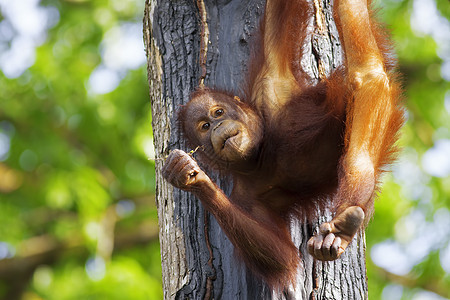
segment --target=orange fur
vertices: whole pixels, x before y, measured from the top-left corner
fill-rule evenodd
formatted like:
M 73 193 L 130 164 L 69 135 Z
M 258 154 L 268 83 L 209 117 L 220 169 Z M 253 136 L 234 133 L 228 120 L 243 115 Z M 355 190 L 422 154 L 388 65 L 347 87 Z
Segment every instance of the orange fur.
M 332 206 L 336 213 L 332 222 L 323 224 L 325 229 L 319 234 L 325 235 L 332 231 L 344 241 L 337 255 L 321 254 L 321 246 L 312 238 L 309 250 L 320 259 L 329 260 L 337 258 L 345 249 L 365 217 L 366 223 L 373 210 L 373 203 L 380 175 L 393 160 L 397 151 L 394 145 L 403 121 L 403 111 L 401 107 L 401 88 L 394 70 L 395 61 L 387 35 L 380 24 L 374 21 L 365 0 L 335 0 L 334 12 L 345 54 L 345 64 L 325 80 L 314 86 L 310 85 L 299 64 L 302 54 L 302 46 L 307 35 L 307 22 L 312 13 L 307 0 L 268 0 L 251 62 L 243 99 L 239 100 L 227 93 L 205 89 L 200 90 L 192 95 L 192 100 L 182 110 L 179 116 L 187 139 L 194 146 L 204 146 L 204 162 L 229 172 L 233 179 L 234 185 L 231 197 L 227 197 L 188 156 L 178 152 L 168 158 L 163 174 L 172 184 L 195 194 L 215 217 L 249 268 L 275 288 L 283 288 L 293 282 L 299 263 L 298 251 L 291 241 L 288 229 L 289 217 L 299 216 L 314 219 L 317 207 Z M 222 162 L 215 148 L 220 148 L 206 137 L 223 124 L 221 118 L 225 111 L 231 115 L 227 120 L 235 132 L 254 132 L 247 136 L 257 145 L 242 154 L 242 161 Z M 210 120 L 212 130 L 197 131 L 190 114 L 202 115 L 202 124 Z M 219 117 L 212 117 L 217 107 L 221 108 Z M 237 125 L 242 131 L 236 131 Z

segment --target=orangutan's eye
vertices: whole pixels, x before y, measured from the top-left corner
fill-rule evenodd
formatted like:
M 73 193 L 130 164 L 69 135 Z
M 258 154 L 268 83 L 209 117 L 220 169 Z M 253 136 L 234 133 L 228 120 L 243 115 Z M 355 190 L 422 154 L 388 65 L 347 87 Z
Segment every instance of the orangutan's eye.
M 210 123 L 206 123 L 208 122 L 205 123 L 201 126 L 202 130 L 207 131 L 210 127 Z
M 223 115 L 224 114 L 224 110 L 222 109 L 217 109 L 216 111 L 215 109 L 214 115 L 215 117 L 219 117 Z

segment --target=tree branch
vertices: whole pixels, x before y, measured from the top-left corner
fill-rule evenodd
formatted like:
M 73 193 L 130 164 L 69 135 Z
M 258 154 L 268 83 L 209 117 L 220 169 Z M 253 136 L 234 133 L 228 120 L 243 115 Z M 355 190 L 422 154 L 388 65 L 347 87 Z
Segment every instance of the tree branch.
M 0 280 L 13 281 L 31 272 L 32 273 L 36 267 L 42 264 L 52 264 L 56 262 L 60 255 L 69 253 L 80 252 L 80 254 L 87 254 L 88 250 L 83 241 L 81 235 L 71 236 L 65 240 L 60 241 L 49 235 L 41 235 L 43 236 L 34 237 L 21 243 L 18 248 L 19 250 L 16 256 L 11 258 L 0 260 Z M 156 223 L 143 222 L 131 231 L 127 229 L 116 232 L 114 240 L 114 251 L 125 248 L 141 244 L 146 244 L 155 240 L 158 238 L 158 228 Z
M 398 275 L 390 272 L 383 268 L 374 265 L 374 268 L 379 274 L 382 277 L 387 281 L 395 283 L 411 289 L 416 288 L 420 288 L 434 293 L 438 295 L 446 298 L 450 297 L 450 289 L 440 281 L 433 280 L 433 279 L 425 281 L 419 279 L 410 274 L 406 275 Z

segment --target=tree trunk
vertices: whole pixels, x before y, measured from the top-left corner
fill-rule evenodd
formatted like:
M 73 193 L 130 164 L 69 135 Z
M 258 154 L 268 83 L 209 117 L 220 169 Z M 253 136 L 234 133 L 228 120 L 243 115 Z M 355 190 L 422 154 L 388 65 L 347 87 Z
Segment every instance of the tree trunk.
M 204 77 L 206 86 L 235 91 L 241 87 L 245 75 L 250 49 L 250 38 L 257 26 L 264 10 L 265 0 L 227 0 L 205 1 L 206 8 L 202 10 L 203 0 L 147 0 L 144 21 L 144 37 L 146 44 L 156 159 L 156 180 L 158 213 L 159 217 L 163 284 L 165 299 L 345 299 L 367 299 L 367 286 L 365 262 L 365 246 L 364 233 L 360 232 L 341 258 L 333 262 L 314 261 L 306 249 L 306 243 L 318 224 L 304 224 L 300 221 L 293 221 L 291 226 L 292 238 L 301 251 L 302 265 L 298 272 L 296 288 L 282 292 L 272 291 L 262 282 L 254 278 L 236 258 L 233 253 L 233 247 L 216 222 L 192 195 L 174 188 L 162 179 L 160 171 L 165 158 L 171 149 L 186 149 L 174 117 L 179 107 L 188 101 L 190 93 L 198 87 L 200 79 Z M 332 17 L 330 0 L 308 0 L 316 13 L 310 19 L 310 36 L 305 46 L 307 50 L 301 65 L 314 82 L 326 76 L 342 62 L 342 52 L 336 28 Z M 229 192 L 232 184 L 229 179 L 212 176 L 225 192 Z M 205 63 L 201 58 L 200 44 L 207 38 L 207 58 Z M 331 216 L 325 213 L 320 221 L 330 220 Z M 205 31 L 205 22 L 210 32 Z

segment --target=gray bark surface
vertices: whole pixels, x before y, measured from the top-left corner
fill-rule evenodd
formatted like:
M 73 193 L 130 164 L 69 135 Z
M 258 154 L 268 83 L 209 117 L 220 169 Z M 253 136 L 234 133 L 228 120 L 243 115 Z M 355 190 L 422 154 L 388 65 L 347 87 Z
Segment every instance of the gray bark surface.
M 197 88 L 201 72 L 200 62 L 201 15 L 195 0 L 147 0 L 144 21 L 144 37 L 146 45 L 156 160 L 157 205 L 160 225 L 160 237 L 164 296 L 168 299 L 367 299 L 367 286 L 365 262 L 365 241 L 363 232 L 359 233 L 342 258 L 334 262 L 313 261 L 306 249 L 306 243 L 318 224 L 305 224 L 297 220 L 292 221 L 291 232 L 295 245 L 299 247 L 302 259 L 302 266 L 298 272 L 296 288 L 284 292 L 272 291 L 262 282 L 252 276 L 234 255 L 233 247 L 213 217 L 202 208 L 201 203 L 190 194 L 174 188 L 162 179 L 160 171 L 165 158 L 172 149 L 186 149 L 174 117 L 179 107 L 188 101 L 190 93 Z M 264 10 L 264 0 L 205 1 L 209 31 L 209 40 L 207 56 L 205 86 L 237 92 L 242 85 L 247 66 L 252 32 L 256 29 Z M 307 52 L 301 64 L 314 82 L 341 64 L 342 56 L 337 32 L 333 20 L 329 1 L 315 2 L 310 4 L 319 8 L 324 27 L 317 31 L 317 15 L 310 20 L 310 38 L 305 46 Z M 228 177 L 212 176 L 225 192 L 230 192 L 232 183 Z M 330 215 L 322 217 L 321 221 L 330 219 Z

